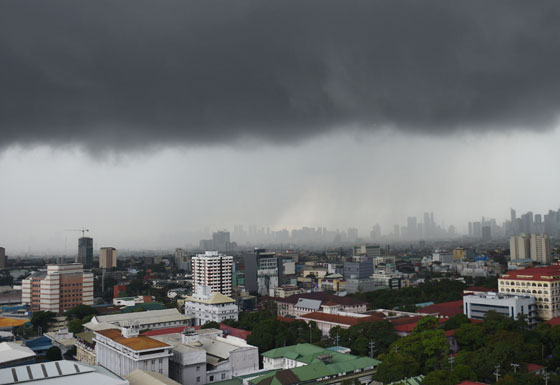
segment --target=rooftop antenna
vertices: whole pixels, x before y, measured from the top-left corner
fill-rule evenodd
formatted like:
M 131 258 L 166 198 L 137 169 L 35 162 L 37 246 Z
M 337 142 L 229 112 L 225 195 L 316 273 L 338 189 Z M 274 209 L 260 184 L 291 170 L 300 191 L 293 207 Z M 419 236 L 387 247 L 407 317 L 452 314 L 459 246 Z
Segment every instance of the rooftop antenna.
M 63 230 L 66 231 L 73 231 L 82 232 L 82 237 L 85 237 L 85 233 L 90 231 L 89 229 L 85 229 L 83 226 L 81 229 L 77 229 Z

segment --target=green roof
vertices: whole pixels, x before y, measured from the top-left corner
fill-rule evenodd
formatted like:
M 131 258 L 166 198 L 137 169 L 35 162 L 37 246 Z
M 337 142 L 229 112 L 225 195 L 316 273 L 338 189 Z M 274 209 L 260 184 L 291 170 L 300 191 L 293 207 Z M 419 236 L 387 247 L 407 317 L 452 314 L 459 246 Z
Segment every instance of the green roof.
M 94 332 L 92 331 L 86 331 L 76 334 L 76 337 L 85 341 L 92 345 L 93 342 Z
M 129 313 L 134 311 L 138 311 L 138 309 L 151 310 L 161 310 L 168 309 L 162 303 L 153 301 L 155 302 L 142 303 L 136 304 L 133 306 L 128 306 L 121 309 L 121 313 Z
M 422 381 L 424 378 L 423 374 L 418 376 L 404 379 L 388 384 L 389 385 L 421 385 Z
M 332 377 L 340 374 L 344 375 L 353 373 L 356 370 L 365 370 L 376 367 L 381 363 L 379 360 L 340 353 L 330 350 L 321 348 L 310 344 L 299 344 L 296 345 L 273 349 L 262 354 L 264 357 L 273 358 L 289 358 L 307 364 L 302 366 L 297 367 L 264 374 L 251 380 L 250 383 L 254 384 L 269 385 L 285 385 L 286 381 L 293 382 L 303 382 L 315 380 L 325 377 Z
M 243 381 L 241 379 L 237 378 L 231 378 L 233 379 L 212 383 L 215 385 L 243 385 Z

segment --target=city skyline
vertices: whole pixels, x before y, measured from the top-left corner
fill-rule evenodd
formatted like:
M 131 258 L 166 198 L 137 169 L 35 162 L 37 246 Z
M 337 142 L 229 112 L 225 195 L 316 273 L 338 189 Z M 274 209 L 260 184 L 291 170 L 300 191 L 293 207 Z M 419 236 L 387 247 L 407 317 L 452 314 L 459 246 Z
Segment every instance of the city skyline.
M 10 253 L 73 252 L 75 238 L 62 230 L 83 227 L 94 229 L 95 247 L 147 249 L 171 248 L 202 239 L 213 231 L 240 224 L 292 229 L 304 226 L 346 229 L 352 227 L 367 235 L 377 222 L 385 234 L 409 217 L 433 211 L 443 230 L 454 224 L 458 234 L 468 233 L 468 222 L 480 221 L 482 216 L 502 221 L 510 207 L 542 213 L 560 206 L 557 198 L 560 131 L 558 123 L 560 84 L 558 32 L 547 20 L 559 5 L 549 1 L 537 9 L 522 2 L 472 2 L 452 5 L 437 0 L 403 6 L 400 2 L 346 2 L 342 13 L 338 1 L 206 2 L 140 3 L 128 0 L 83 6 L 67 0 L 34 4 L 37 14 L 30 14 L 25 0 L 0 3 L 0 61 L 4 63 L 0 93 L 0 185 L 0 242 Z M 191 36 L 203 36 L 202 44 Z

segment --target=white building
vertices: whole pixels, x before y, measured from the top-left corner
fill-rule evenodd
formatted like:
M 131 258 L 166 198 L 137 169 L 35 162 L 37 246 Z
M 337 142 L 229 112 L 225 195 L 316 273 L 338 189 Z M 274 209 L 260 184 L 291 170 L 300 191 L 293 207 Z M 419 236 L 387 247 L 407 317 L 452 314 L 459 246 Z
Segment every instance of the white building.
M 95 332 L 96 364 L 103 366 L 119 376 L 123 376 L 128 374 L 137 369 L 148 370 L 168 376 L 169 372 L 169 357 L 173 355 L 171 351 L 172 346 L 163 342 L 147 336 L 139 336 L 139 330 L 138 325 L 132 324 L 121 329 L 113 329 L 99 330 Z
M 207 322 L 213 321 L 219 323 L 227 319 L 238 320 L 239 310 L 235 300 L 220 293 L 211 291 L 210 287 L 206 286 L 198 286 L 196 292 L 190 297 L 185 297 L 185 315 L 194 318 L 194 325 L 202 325 Z
M 550 239 L 547 234 L 530 234 L 530 241 L 531 259 L 536 262 L 542 264 L 550 264 L 552 260 L 551 259 L 551 250 Z
M 83 325 L 88 330 L 99 330 L 125 326 L 134 321 L 138 324 L 140 330 L 147 329 L 158 329 L 183 326 L 190 326 L 192 318 L 180 313 L 178 309 L 172 309 L 154 310 L 139 312 L 122 313 L 106 315 L 97 315 L 92 318 L 90 322 Z
M 233 257 L 220 254 L 215 251 L 206 251 L 205 254 L 199 254 L 192 258 L 193 288 L 196 293 L 197 286 L 207 286 L 211 287 L 212 292 L 218 292 L 226 296 L 232 296 L 232 283 Z
M 10 367 L 25 364 L 31 363 L 35 361 L 36 353 L 28 347 L 12 342 L 2 342 L 0 345 L 0 367 Z
M 537 307 L 535 297 L 527 295 L 506 295 L 493 292 L 475 295 L 468 295 L 463 297 L 463 302 L 464 314 L 473 319 L 484 319 L 487 312 L 492 311 L 496 312 L 517 320 L 521 314 L 526 316 L 527 324 L 532 327 L 537 324 Z
M 174 333 L 152 337 L 160 341 L 173 346 L 173 355 L 170 359 L 169 377 L 184 385 L 202 385 L 232 379 L 233 376 L 240 376 L 259 371 L 259 356 L 257 347 L 247 344 L 245 340 L 231 336 L 223 336 L 223 331 L 216 329 L 203 329 L 196 331 L 190 328 L 181 333 Z
M 35 385 L 68 385 L 72 384 L 87 385 L 129 385 L 129 381 L 119 376 L 100 366 L 93 366 L 74 361 L 60 360 L 61 361 L 45 362 L 10 368 L 0 369 L 0 384 L 17 384 L 21 383 Z

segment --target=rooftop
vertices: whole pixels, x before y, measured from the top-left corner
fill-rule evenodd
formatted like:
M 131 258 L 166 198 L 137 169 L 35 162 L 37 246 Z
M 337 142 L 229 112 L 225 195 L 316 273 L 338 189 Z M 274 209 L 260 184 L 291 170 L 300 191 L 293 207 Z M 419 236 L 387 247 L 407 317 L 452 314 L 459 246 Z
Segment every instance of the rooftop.
M 310 299 L 315 300 L 319 300 L 323 302 L 331 302 L 346 306 L 354 306 L 367 305 L 367 302 L 358 299 L 353 297 L 344 296 L 340 296 L 332 294 L 325 292 L 314 292 L 308 293 L 295 294 L 285 298 L 279 298 L 275 300 L 278 302 L 296 304 L 300 298 Z
M 7 363 L 12 361 L 35 357 L 35 352 L 29 348 L 25 346 L 16 343 L 8 342 L 2 342 L 0 345 L 0 363 Z
M 452 317 L 456 315 L 463 313 L 463 300 L 456 300 L 458 301 L 453 301 L 436 304 L 424 307 L 421 310 L 421 312 L 426 313 L 438 313 L 441 315 L 439 316 Z
M 17 327 L 29 322 L 29 319 L 18 319 L 14 318 L 0 317 L 0 328 L 13 327 Z
M 530 268 L 514 270 L 510 270 L 501 276 L 500 279 L 530 280 L 540 280 L 549 281 L 560 280 L 560 265 L 553 265 L 551 266 Z
M 123 322 L 126 323 L 133 321 L 138 322 L 139 326 L 155 323 L 173 322 L 180 321 L 185 321 L 192 318 L 180 313 L 178 309 L 174 308 L 173 309 L 149 310 L 140 312 L 122 313 L 118 314 L 100 315 L 94 317 L 89 323 L 85 324 L 86 328 L 93 329 L 89 324 L 94 324 L 108 323 L 123 326 Z
M 131 385 L 181 385 L 181 384 L 167 377 L 162 374 L 150 371 L 137 369 L 132 372 L 124 376 L 128 380 Z
M 61 361 L 47 362 L 10 368 L 0 369 L 0 384 L 26 383 L 31 384 L 36 383 L 58 385 L 74 385 L 78 383 L 81 385 L 126 385 L 127 381 L 104 368 L 100 366 L 94 366 L 86 365 L 80 362 L 63 360 Z
M 198 298 L 194 296 L 189 296 L 185 298 L 185 302 L 194 302 L 208 304 L 216 304 L 231 303 L 235 303 L 235 300 L 218 292 L 214 292 L 210 294 L 208 298 Z
M 108 329 L 104 330 L 94 332 L 110 339 L 116 342 L 133 350 L 138 351 L 148 350 L 160 348 L 171 348 L 172 346 L 166 343 L 157 340 L 147 336 L 143 336 L 131 337 L 127 338 L 122 336 L 121 330 L 117 329 Z
M 362 322 L 370 322 L 379 321 L 384 318 L 377 315 L 372 315 L 364 317 L 357 317 L 345 316 L 336 314 L 332 314 L 320 312 L 313 312 L 301 316 L 298 318 L 311 320 L 328 322 L 346 325 L 352 326 Z

